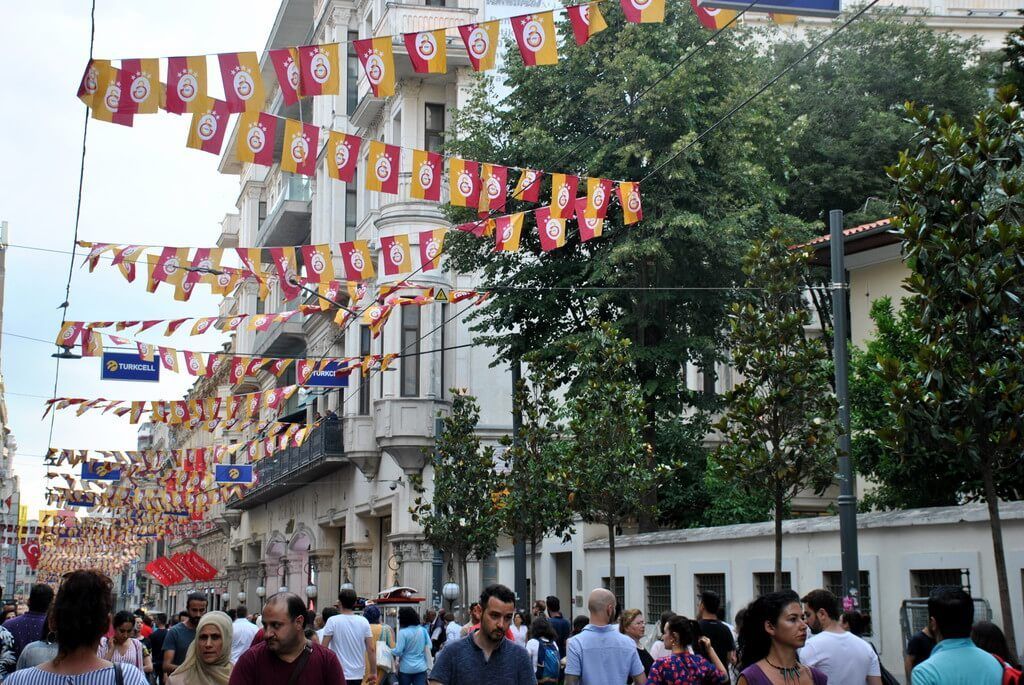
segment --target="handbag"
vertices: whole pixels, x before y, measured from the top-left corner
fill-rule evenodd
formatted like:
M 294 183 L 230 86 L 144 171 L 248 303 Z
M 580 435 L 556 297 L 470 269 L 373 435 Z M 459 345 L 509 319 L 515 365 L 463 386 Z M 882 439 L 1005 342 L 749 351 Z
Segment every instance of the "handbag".
M 387 627 L 382 624 L 380 634 L 376 643 L 376 660 L 378 669 L 389 673 L 394 670 L 394 659 L 391 647 L 386 643 L 385 638 Z

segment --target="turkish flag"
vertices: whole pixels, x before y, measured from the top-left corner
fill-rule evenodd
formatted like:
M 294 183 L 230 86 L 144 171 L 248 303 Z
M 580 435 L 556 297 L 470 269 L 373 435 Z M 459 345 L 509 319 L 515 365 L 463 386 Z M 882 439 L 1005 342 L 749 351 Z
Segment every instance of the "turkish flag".
M 40 556 L 40 548 L 38 540 L 33 540 L 26 543 L 21 546 L 27 562 L 32 570 L 36 569 Z

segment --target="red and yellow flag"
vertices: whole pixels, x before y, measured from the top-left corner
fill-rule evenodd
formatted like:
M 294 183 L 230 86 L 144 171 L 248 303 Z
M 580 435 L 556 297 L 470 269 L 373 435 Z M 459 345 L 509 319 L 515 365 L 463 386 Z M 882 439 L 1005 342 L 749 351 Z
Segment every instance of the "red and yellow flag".
M 449 162 L 449 201 L 452 206 L 476 207 L 479 200 L 480 191 L 479 174 L 479 163 L 459 158 L 451 158 Z
M 543 178 L 544 172 L 530 169 L 523 169 L 513 192 L 513 197 L 528 202 L 538 202 Z
M 499 251 L 514 252 L 519 250 L 521 232 L 525 215 L 524 211 L 510 215 L 495 218 L 495 251 Z
M 106 85 L 103 81 L 110 77 L 111 62 L 108 60 L 101 60 L 93 59 L 88 63 L 84 73 L 78 90 L 77 95 L 81 101 L 91 108 L 94 106 L 94 98 L 98 92 L 105 92 Z
M 328 95 L 337 95 L 340 91 L 340 74 L 338 54 L 338 44 L 309 45 L 298 48 L 301 86 L 300 91 L 303 96 Z
M 465 45 L 468 56 L 475 71 L 494 69 L 499 41 L 499 20 L 480 23 L 459 25 L 458 29 Z
M 446 47 L 445 28 L 436 30 L 404 34 L 404 41 L 415 72 L 420 73 L 445 73 L 447 68 L 446 59 Z
M 283 100 L 286 105 L 293 105 L 298 102 L 301 85 L 301 78 L 299 65 L 298 52 L 297 48 L 282 48 L 269 51 L 268 55 L 274 68 L 279 84 Z
M 566 219 L 555 217 L 549 207 L 543 207 L 535 210 L 535 215 L 541 243 L 542 250 L 546 251 L 550 251 L 564 246 L 566 238 Z
M 588 204 L 588 198 L 584 197 L 580 197 L 576 199 L 576 214 L 581 240 L 584 242 L 602 235 L 604 219 L 596 217 L 587 217 L 586 212 Z
M 323 244 L 319 245 L 305 245 L 301 247 L 302 256 L 305 267 L 305 277 L 307 282 L 318 284 L 327 283 L 334 279 L 333 262 L 329 245 Z
M 112 67 L 108 67 L 100 77 L 99 84 L 99 89 L 93 99 L 93 106 L 91 110 L 91 116 L 97 120 L 132 127 L 134 114 L 130 111 L 121 111 L 121 91 L 120 84 L 121 80 L 120 71 Z
M 480 197 L 478 203 L 479 215 L 486 216 L 491 211 L 503 211 L 507 202 L 507 181 L 508 169 L 504 166 L 486 163 L 482 165 Z
M 326 153 L 326 165 L 329 177 L 333 179 L 350 183 L 354 180 L 360 146 L 362 141 L 360 137 L 354 135 L 341 133 L 333 130 L 329 133 L 328 146 Z
M 386 322 L 392 310 L 392 305 L 379 305 L 375 304 L 366 309 L 363 315 L 363 323 L 368 326 L 374 338 L 379 337 L 382 327 Z
M 572 218 L 575 209 L 574 205 L 578 188 L 579 179 L 576 175 L 553 173 L 552 181 L 551 215 L 557 218 L 564 219 Z
M 384 36 L 353 41 L 354 48 L 367 76 L 374 96 L 379 97 L 387 97 L 395 95 L 395 70 L 391 36 Z
M 439 153 L 415 149 L 413 153 L 411 188 L 410 194 L 415 198 L 436 202 L 440 200 L 441 182 L 443 171 L 443 156 Z
M 236 154 L 240 161 L 265 166 L 272 166 L 274 162 L 274 147 L 278 122 L 278 117 L 263 112 L 253 111 L 242 114 L 239 119 L 239 125 Z
M 609 202 L 611 198 L 611 189 L 612 183 L 609 179 L 593 178 L 587 178 L 587 193 L 585 201 L 583 204 L 585 214 L 580 215 L 579 212 L 580 203 L 577 202 L 577 216 L 584 216 L 588 218 L 597 218 L 604 219 L 606 215 Z
M 695 12 L 699 22 L 703 26 L 708 29 L 717 30 L 725 27 L 729 25 L 738 13 L 734 10 L 724 9 L 709 7 L 703 7 L 698 4 L 698 0 L 691 0 L 691 5 Z M 623 0 L 624 3 L 630 0 Z
M 365 187 L 370 190 L 392 194 L 397 194 L 401 151 L 400 147 L 395 145 L 389 145 L 379 141 L 370 141 L 367 160 L 368 164 Z
M 230 113 L 226 102 L 216 99 L 210 99 L 206 101 L 208 106 L 204 111 L 193 114 L 192 120 L 187 141 L 187 147 L 218 155 L 220 154 L 221 149 L 229 121 Z
M 552 11 L 540 13 L 511 17 L 512 28 L 523 60 L 527 66 L 556 64 L 558 60 L 557 41 Z
M 403 235 L 381 236 L 381 256 L 384 274 L 388 276 L 411 273 L 412 267 L 411 250 L 408 235 Z
M 157 113 L 159 106 L 159 60 L 155 58 L 131 59 L 122 60 L 121 64 L 119 84 L 120 94 L 119 111 L 123 113 L 140 114 Z
M 436 269 L 443 250 L 444 237 L 446 232 L 445 229 L 433 229 L 425 231 L 419 233 L 419 246 L 421 265 L 421 271 L 426 272 Z
M 243 52 L 239 53 L 220 53 L 218 58 L 226 100 L 232 113 L 261 111 L 265 103 L 265 92 L 257 56 L 255 52 Z
M 642 203 L 640 192 L 640 184 L 637 182 L 618 182 L 618 189 L 619 198 L 623 209 L 623 222 L 627 225 L 639 222 L 643 219 Z
M 587 4 L 570 6 L 566 8 L 572 28 L 575 41 L 577 45 L 583 45 L 594 35 L 606 29 L 607 25 L 600 11 L 599 2 L 592 2 Z
M 207 107 L 207 64 L 205 56 L 193 56 L 189 57 L 172 57 L 168 59 L 168 66 L 166 100 L 166 110 L 171 113 L 198 113 L 204 111 Z
M 347 280 L 356 281 L 371 278 L 375 275 L 371 256 L 369 250 L 367 240 L 358 240 L 340 243 L 340 250 Z
M 625 17 L 628 22 L 637 23 L 659 23 L 664 21 L 665 11 L 665 0 L 620 0 Z
M 284 141 L 281 162 L 281 170 L 287 172 L 310 176 L 315 176 L 316 163 L 320 130 L 319 126 L 290 119 L 286 119 L 284 131 Z

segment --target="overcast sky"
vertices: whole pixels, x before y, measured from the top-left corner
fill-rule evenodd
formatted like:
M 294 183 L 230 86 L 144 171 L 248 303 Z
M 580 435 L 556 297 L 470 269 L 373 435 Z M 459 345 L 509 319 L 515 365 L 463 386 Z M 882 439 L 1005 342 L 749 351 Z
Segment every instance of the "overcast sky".
M 48 439 L 50 420 L 41 421 L 44 399 L 51 396 L 55 371 L 54 346 L 14 335 L 53 341 L 58 330 L 70 255 L 30 250 L 25 246 L 67 251 L 71 248 L 85 106 L 75 96 L 89 52 L 89 2 L 79 1 L 1 4 L 0 9 L 7 88 L 0 114 L 0 219 L 10 222 L 3 323 L 2 364 L 11 428 L 18 444 L 15 469 L 21 480 L 22 502 L 34 511 L 44 506 L 45 472 L 42 462 L 48 443 L 56 447 L 135 449 L 136 428 L 125 418 L 89 413 L 78 419 L 71 410 L 58 414 L 51 443 Z M 90 120 L 79 238 L 101 242 L 213 246 L 224 214 L 234 211 L 238 190 L 237 178 L 218 174 L 216 156 L 185 148 L 189 119 L 162 113 L 136 116 L 133 129 Z M 94 56 L 100 59 L 202 54 L 263 49 L 280 0 L 139 2 L 126 0 L 97 0 Z M 68 317 L 74 320 L 124 320 L 216 315 L 218 301 L 198 289 L 190 303 L 176 303 L 167 285 L 155 294 L 146 294 L 143 275 L 130 285 L 107 262 L 90 275 L 77 258 L 75 264 Z M 160 384 L 100 381 L 99 359 L 62 361 L 57 395 L 122 399 L 178 398 L 189 386 L 189 376 L 164 373 Z M 218 348 L 218 334 L 194 338 L 174 337 L 169 345 L 209 351 Z M 148 342 L 167 341 L 156 328 L 138 336 Z M 215 61 L 209 60 L 210 81 L 220 83 Z

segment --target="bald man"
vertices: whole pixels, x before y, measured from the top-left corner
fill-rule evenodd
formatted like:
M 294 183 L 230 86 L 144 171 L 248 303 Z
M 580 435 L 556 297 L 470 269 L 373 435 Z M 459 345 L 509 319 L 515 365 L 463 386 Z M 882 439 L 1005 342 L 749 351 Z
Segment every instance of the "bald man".
M 620 632 L 612 620 L 616 612 L 616 599 L 612 592 L 604 588 L 596 588 L 590 594 L 588 600 L 590 622 L 583 631 L 568 642 L 565 672 L 565 685 L 620 685 L 625 682 L 631 682 L 635 685 L 644 685 L 646 679 L 634 640 Z

